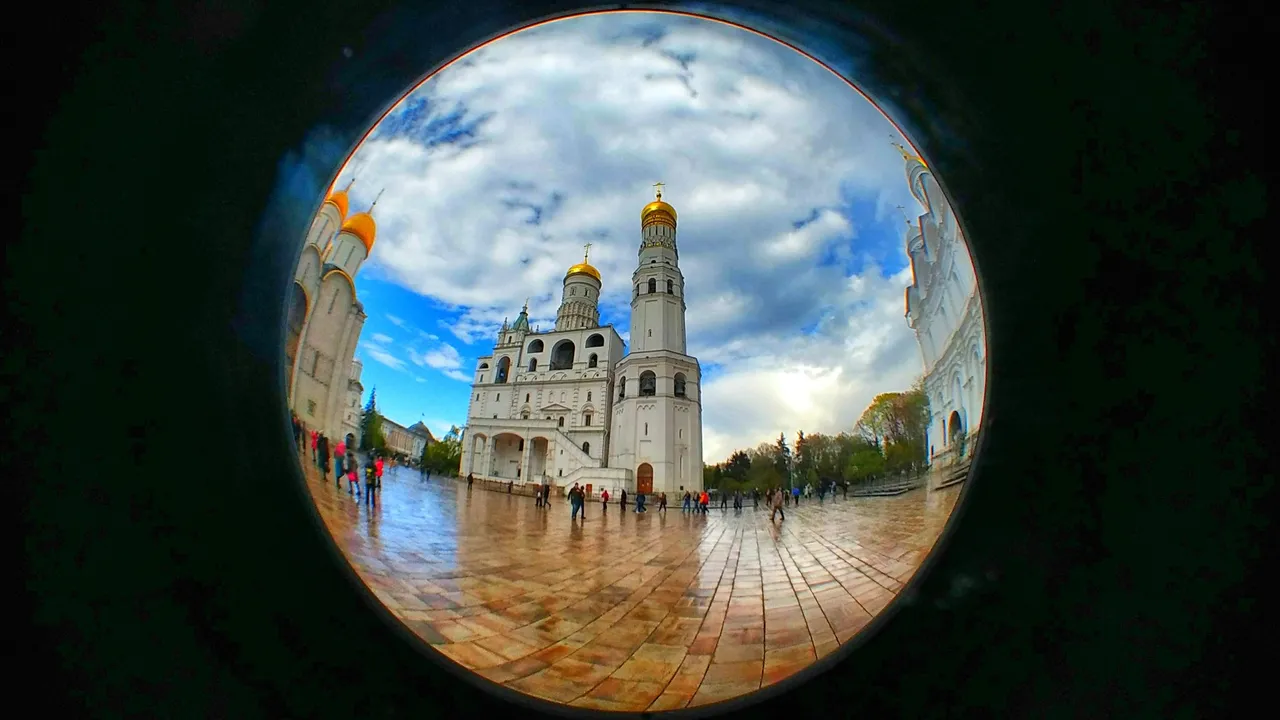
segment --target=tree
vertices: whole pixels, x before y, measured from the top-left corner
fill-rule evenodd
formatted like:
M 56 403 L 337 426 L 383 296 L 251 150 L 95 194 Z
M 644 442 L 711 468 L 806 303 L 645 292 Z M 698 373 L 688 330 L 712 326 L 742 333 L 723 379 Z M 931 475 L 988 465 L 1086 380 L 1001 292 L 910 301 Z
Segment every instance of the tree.
M 797 432 L 797 439 L 794 448 L 794 465 L 796 473 L 806 477 L 808 476 L 808 471 L 813 469 L 810 461 L 808 449 L 808 443 L 803 430 Z
M 780 434 L 777 442 L 773 449 L 774 461 L 774 465 L 777 472 L 780 477 L 788 479 L 789 484 L 790 477 L 791 451 L 787 444 L 785 432 Z
M 858 451 L 848 460 L 844 474 L 846 479 L 852 482 L 862 482 L 883 472 L 885 467 L 885 458 L 879 451 L 868 447 Z
M 361 435 L 359 449 L 363 451 L 374 450 L 381 451 L 385 450 L 386 440 L 382 425 L 382 418 L 376 407 L 376 387 L 371 390 L 370 398 L 363 411 L 360 424 Z
M 749 455 L 741 449 L 732 454 L 723 466 L 723 474 L 739 481 L 745 481 L 752 466 L 752 461 Z
M 423 469 L 435 473 L 456 473 L 460 467 L 462 451 L 460 439 L 446 435 L 445 437 L 427 444 L 421 460 Z

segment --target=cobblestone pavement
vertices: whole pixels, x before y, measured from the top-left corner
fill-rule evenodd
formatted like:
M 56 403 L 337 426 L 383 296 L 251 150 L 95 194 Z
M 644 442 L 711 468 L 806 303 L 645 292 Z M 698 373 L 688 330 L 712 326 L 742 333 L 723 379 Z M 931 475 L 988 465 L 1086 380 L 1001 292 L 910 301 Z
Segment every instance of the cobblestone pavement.
M 604 710 L 655 711 L 702 705 L 746 694 L 796 673 L 849 640 L 901 590 L 936 541 L 958 497 L 959 487 L 931 492 L 920 490 L 896 497 L 802 501 L 799 507 L 786 508 L 786 520 L 772 524 L 767 511 L 713 509 L 705 516 L 682 513 L 678 504 L 664 513 L 622 513 L 615 501 L 605 512 L 598 502 L 589 504 L 586 519 L 571 524 L 568 501 L 556 498 L 548 510 L 537 508 L 532 498 L 467 488 L 464 482 L 434 477 L 427 482 L 409 468 L 388 473 L 378 506 L 369 508 L 308 469 L 308 485 L 326 525 L 364 581 L 391 611 L 422 639 L 464 667 L 515 690 L 555 702 Z

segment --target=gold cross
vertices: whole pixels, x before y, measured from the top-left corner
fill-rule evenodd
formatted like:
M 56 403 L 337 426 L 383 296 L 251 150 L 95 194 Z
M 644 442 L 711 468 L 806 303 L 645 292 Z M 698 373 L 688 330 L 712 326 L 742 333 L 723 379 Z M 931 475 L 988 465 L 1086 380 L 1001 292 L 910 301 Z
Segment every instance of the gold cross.
M 904 218 L 904 222 L 909 226 L 911 225 L 910 221 L 907 215 L 903 206 L 899 205 L 895 208 L 899 209 Z
M 592 245 L 593 244 L 589 242 L 584 245 L 584 262 L 586 262 L 589 255 L 589 250 Z
M 662 189 L 665 185 L 662 182 L 654 183 L 654 187 L 657 188 L 656 195 L 657 195 L 657 199 L 661 199 L 662 193 Z

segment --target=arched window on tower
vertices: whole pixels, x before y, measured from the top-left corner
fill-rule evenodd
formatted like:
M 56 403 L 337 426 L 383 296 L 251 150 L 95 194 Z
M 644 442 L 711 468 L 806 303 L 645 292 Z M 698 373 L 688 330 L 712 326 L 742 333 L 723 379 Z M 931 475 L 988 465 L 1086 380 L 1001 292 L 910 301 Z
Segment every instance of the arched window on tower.
M 667 294 L 673 294 L 673 280 L 668 279 L 666 282 L 666 290 Z
M 641 397 L 648 396 L 652 396 L 656 395 L 656 375 L 651 371 L 645 371 L 640 376 L 640 387 L 639 394 Z
M 562 416 L 558 418 L 558 427 L 563 428 L 565 423 L 565 420 L 563 416 Z
M 528 368 L 529 372 L 535 372 L 537 369 L 538 362 L 536 358 L 531 358 L 529 362 Z
M 677 397 L 686 397 L 686 376 L 682 373 L 677 373 L 674 378 L 674 395 Z
M 508 357 L 504 357 L 499 361 L 494 382 L 500 384 L 506 383 L 507 381 L 510 365 L 510 360 Z
M 587 402 L 590 402 L 592 399 L 592 392 L 588 391 L 587 396 Z M 976 355 L 976 350 L 975 353 Z
M 657 283 L 656 279 L 652 278 L 648 280 L 648 293 L 652 294 L 657 292 Z
M 583 426 L 591 426 L 592 417 L 590 413 L 583 413 Z
M 590 354 L 588 362 L 588 368 L 596 368 L 598 365 L 598 359 L 596 354 Z
M 534 339 L 529 345 L 527 351 L 528 353 L 533 354 L 544 352 L 544 345 L 543 341 L 539 339 Z
M 582 446 L 582 448 L 583 452 L 589 455 L 590 449 L 590 443 L 588 442 L 584 442 Z
M 627 381 L 625 377 L 619 378 L 619 392 L 618 399 L 621 400 L 625 399 L 626 395 L 626 389 Z
M 635 289 L 635 294 L 638 296 L 641 292 L 641 286 L 638 282 Z

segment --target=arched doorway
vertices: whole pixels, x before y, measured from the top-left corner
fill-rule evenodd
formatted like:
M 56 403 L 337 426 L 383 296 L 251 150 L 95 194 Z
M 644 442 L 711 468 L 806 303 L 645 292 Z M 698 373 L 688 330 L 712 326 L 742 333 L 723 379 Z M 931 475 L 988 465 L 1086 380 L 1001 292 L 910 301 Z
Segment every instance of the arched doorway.
M 637 477 L 636 492 L 639 494 L 650 494 L 653 490 L 653 469 L 651 465 L 647 463 L 643 463 L 637 469 Z
M 965 434 L 961 417 L 958 411 L 953 411 L 947 421 L 948 444 L 955 447 L 956 451 L 959 456 L 963 456 L 965 451 L 964 444 Z
M 289 369 L 288 392 L 292 394 L 295 362 L 308 307 L 308 302 L 305 290 L 299 283 L 295 282 L 292 287 L 292 292 L 287 318 L 286 355 L 286 365 Z

